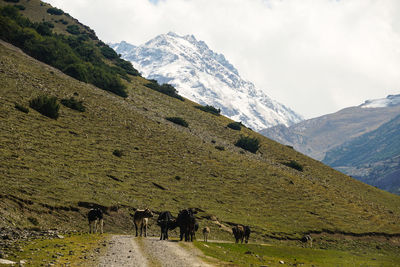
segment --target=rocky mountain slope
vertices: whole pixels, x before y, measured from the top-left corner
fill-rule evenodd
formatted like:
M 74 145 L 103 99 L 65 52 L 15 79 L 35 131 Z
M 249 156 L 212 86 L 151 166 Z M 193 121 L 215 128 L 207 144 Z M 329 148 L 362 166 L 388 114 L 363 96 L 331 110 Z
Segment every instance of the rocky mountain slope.
M 134 66 L 139 69 L 144 77 L 156 80 L 160 83 L 168 83 L 173 85 L 182 96 L 204 105 L 210 105 L 220 109 L 222 114 L 236 121 L 240 121 L 247 126 L 257 131 L 266 128 L 280 124 L 289 126 L 304 119 L 300 115 L 269 97 L 261 90 L 255 87 L 252 83 L 241 78 L 237 70 L 226 59 L 224 55 L 216 53 L 209 48 L 205 42 L 199 41 L 192 35 L 181 36 L 171 32 L 157 36 L 139 47 L 123 42 L 109 45 L 126 60 L 131 61 Z
M 0 226 L 36 229 L 53 229 L 87 231 L 86 215 L 90 207 L 100 207 L 105 211 L 105 232 L 132 233 L 131 213 L 138 208 L 150 208 L 156 213 L 167 209 L 176 215 L 180 209 L 192 207 L 199 211 L 197 215 L 201 227 L 206 225 L 212 228 L 213 238 L 233 239 L 226 229 L 237 223 L 251 225 L 253 242 L 270 239 L 300 240 L 305 233 L 368 236 L 396 237 L 400 232 L 400 197 L 362 183 L 343 174 L 288 147 L 275 142 L 245 127 L 235 130 L 226 126 L 233 121 L 224 116 L 216 116 L 198 109 L 198 104 L 186 99 L 180 100 L 148 88 L 149 80 L 128 74 L 120 81 L 125 85 L 127 96 L 124 97 L 71 77 L 59 70 L 33 58 L 14 46 L 1 40 L 0 45 L 0 79 L 2 83 L 0 96 Z M 72 97 L 86 108 L 80 112 L 68 105 L 60 104 L 58 119 L 50 118 L 30 106 L 37 96 L 54 97 L 56 103 Z M 48 7 L 35 0 L 31 0 L 23 14 L 27 16 L 45 17 Z M 234 144 L 246 137 L 258 140 L 258 149 L 254 154 Z M 172 122 L 169 118 L 179 118 L 187 122 L 187 127 Z M 150 222 L 150 231 L 159 231 L 153 218 Z M 292 167 L 294 162 L 303 167 L 301 171 Z M 59 17 L 48 16 L 49 20 L 55 22 Z M 92 41 L 78 35 L 78 40 Z M 33 28 L 22 32 L 36 32 Z
M 260 133 L 283 144 L 293 146 L 296 150 L 317 160 L 324 160 L 326 152 L 368 132 L 375 130 L 385 123 L 397 116 L 400 112 L 400 102 L 399 104 L 400 95 L 390 96 L 383 99 L 369 100 L 359 106 L 355 107 L 346 108 L 337 112 L 319 117 L 303 121 L 297 124 L 288 127 L 281 125 L 260 131 Z
M 400 195 L 400 114 L 398 116 L 373 131 L 367 133 L 327 152 L 323 162 L 347 174 L 357 178 L 367 183 Z
M 382 99 L 368 100 L 356 107 L 346 108 L 335 113 L 304 121 L 291 127 L 277 126 L 261 131 L 264 135 L 281 143 L 292 146 L 297 150 L 329 165 L 347 174 L 367 183 L 389 191 L 398 193 L 398 183 L 399 153 L 397 117 L 400 113 L 400 95 L 391 95 Z

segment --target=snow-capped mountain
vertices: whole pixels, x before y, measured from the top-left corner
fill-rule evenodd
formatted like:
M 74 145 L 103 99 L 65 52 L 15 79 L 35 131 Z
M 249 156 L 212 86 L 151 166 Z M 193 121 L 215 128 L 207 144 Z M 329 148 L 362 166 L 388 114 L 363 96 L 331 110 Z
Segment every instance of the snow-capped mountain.
M 178 90 L 179 94 L 202 105 L 210 105 L 221 109 L 221 113 L 236 121 L 240 121 L 255 130 L 259 130 L 280 124 L 288 126 L 303 120 L 302 116 L 268 97 L 263 91 L 256 88 L 252 83 L 241 78 L 237 70 L 227 61 L 223 55 L 213 52 L 203 41 L 199 41 L 192 35 L 180 36 L 172 32 L 160 35 L 140 46 L 136 46 L 123 42 L 109 45 L 126 60 L 131 61 L 134 67 L 138 69 L 145 78 L 157 80 L 160 84 L 167 83 L 172 85 Z
M 400 94 L 396 95 L 389 95 L 385 98 L 369 100 L 365 101 L 364 103 L 359 106 L 362 108 L 375 108 L 388 107 L 398 105 L 400 105 Z

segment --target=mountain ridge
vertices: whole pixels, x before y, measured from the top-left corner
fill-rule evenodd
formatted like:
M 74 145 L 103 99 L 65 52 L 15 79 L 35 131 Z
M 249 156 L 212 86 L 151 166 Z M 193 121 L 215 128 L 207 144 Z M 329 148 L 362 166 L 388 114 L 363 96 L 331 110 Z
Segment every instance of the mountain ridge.
M 145 77 L 156 80 L 160 83 L 170 83 L 178 90 L 181 95 L 204 105 L 210 105 L 221 109 L 221 113 L 236 121 L 240 121 L 255 130 L 260 130 L 278 124 L 290 125 L 303 119 L 303 117 L 281 104 L 270 98 L 262 91 L 258 89 L 250 82 L 243 80 L 234 66 L 222 55 L 211 50 L 204 41 L 199 41 L 192 35 L 181 36 L 172 32 L 159 35 L 140 46 L 131 45 L 125 42 L 110 44 L 125 60 L 131 61 L 134 66 L 139 69 Z

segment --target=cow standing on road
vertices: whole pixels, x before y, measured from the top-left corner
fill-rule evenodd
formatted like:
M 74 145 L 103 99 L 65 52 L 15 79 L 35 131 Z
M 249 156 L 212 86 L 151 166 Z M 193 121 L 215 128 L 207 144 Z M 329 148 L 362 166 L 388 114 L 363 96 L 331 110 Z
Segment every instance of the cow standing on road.
M 157 224 L 159 225 L 161 229 L 161 233 L 160 240 L 168 240 L 168 230 L 172 230 L 176 228 L 177 227 L 176 222 L 172 215 L 169 211 L 163 211 L 165 212 L 161 212 L 157 220 Z
M 136 238 L 138 235 L 138 229 L 140 226 L 140 235 L 142 238 L 143 227 L 144 229 L 144 236 L 147 237 L 147 232 L 148 218 L 149 218 L 153 217 L 153 213 L 147 208 L 144 210 L 136 210 L 133 217 L 134 221 L 135 228 L 136 232 Z

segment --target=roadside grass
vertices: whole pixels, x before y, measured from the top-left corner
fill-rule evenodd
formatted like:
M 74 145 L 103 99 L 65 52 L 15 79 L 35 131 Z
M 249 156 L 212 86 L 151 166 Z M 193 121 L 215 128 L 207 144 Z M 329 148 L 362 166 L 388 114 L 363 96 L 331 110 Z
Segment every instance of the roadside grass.
M 97 261 L 101 248 L 100 243 L 104 241 L 108 235 L 106 234 L 69 234 L 64 236 L 64 238 L 44 239 L 37 239 L 19 242 L 19 249 L 13 252 L 8 259 L 17 262 L 24 260 L 27 266 L 50 266 L 49 264 L 57 266 L 97 266 Z M 96 249 L 99 252 L 95 252 Z
M 262 265 L 269 266 L 282 266 L 281 260 L 285 265 L 298 266 L 397 266 L 400 261 L 400 256 L 396 251 L 384 252 L 375 250 L 366 252 L 362 250 L 341 251 L 333 249 L 321 249 L 294 247 L 289 246 L 275 245 L 236 244 L 226 243 L 214 243 L 194 242 L 195 246 L 201 250 L 205 255 L 222 261 L 221 265 L 254 266 L 258 266 Z

